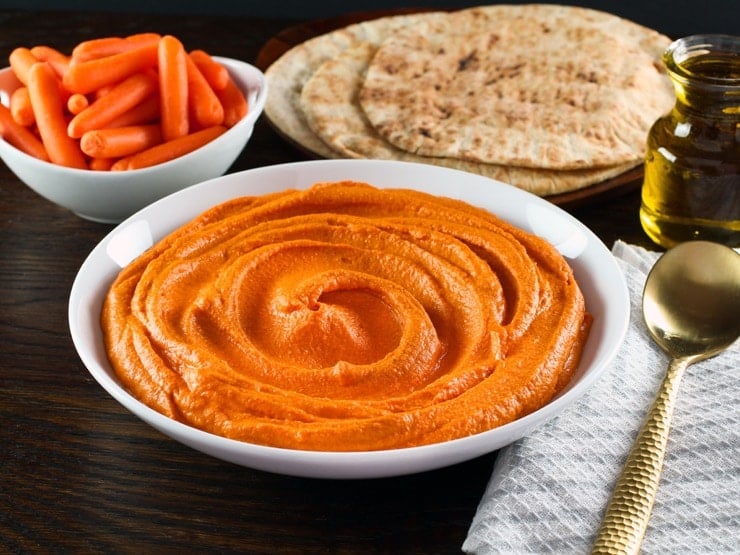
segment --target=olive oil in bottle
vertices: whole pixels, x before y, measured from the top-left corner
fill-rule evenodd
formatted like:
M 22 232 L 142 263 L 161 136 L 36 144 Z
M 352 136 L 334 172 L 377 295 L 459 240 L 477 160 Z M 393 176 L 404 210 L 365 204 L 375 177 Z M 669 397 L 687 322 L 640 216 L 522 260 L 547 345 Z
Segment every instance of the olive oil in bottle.
M 648 136 L 640 218 L 643 229 L 654 242 L 667 248 L 686 240 L 700 239 L 714 241 L 735 247 L 740 246 L 740 37 L 721 35 L 696 35 L 675 41 L 665 52 L 663 59 L 676 92 L 676 102 L 671 112 L 654 123 Z

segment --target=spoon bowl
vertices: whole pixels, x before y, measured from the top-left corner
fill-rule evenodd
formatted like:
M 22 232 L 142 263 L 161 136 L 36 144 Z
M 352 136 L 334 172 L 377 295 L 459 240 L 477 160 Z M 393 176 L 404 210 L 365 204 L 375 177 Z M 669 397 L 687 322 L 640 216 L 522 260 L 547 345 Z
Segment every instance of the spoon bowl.
M 593 548 L 593 553 L 638 553 L 646 530 L 656 495 L 666 451 L 671 419 L 681 380 L 686 368 L 693 363 L 719 354 L 735 342 L 740 334 L 740 255 L 730 248 L 717 243 L 702 241 L 684 242 L 666 252 L 655 264 L 648 275 L 643 293 L 643 316 L 650 334 L 655 341 L 671 358 L 666 374 L 653 404 L 629 454 L 610 500 Z
M 674 358 L 691 357 L 693 362 L 716 355 L 731 345 L 740 336 L 740 255 L 731 249 L 717 243 L 702 241 L 692 241 L 681 244 L 666 252 L 653 267 L 646 282 L 643 297 L 643 315 L 649 331 L 657 344 Z

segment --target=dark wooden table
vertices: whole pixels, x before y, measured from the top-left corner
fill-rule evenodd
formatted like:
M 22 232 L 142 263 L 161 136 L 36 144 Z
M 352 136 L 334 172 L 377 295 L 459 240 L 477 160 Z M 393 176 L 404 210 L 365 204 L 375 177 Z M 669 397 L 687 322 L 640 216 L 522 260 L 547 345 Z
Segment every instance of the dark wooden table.
M 67 324 L 67 304 L 71 284 L 84 257 L 113 227 L 86 221 L 32 193 L 0 162 L 0 552 L 247 552 L 251 553 L 368 552 L 439 553 L 458 552 L 492 469 L 494 454 L 446 469 L 406 477 L 361 481 L 329 481 L 293 478 L 247 469 L 206 456 L 166 438 L 127 412 L 90 377 L 73 348 Z M 203 48 L 215 54 L 253 61 L 267 39 L 295 21 L 222 17 L 0 12 L 0 56 L 5 57 L 15 46 L 46 43 L 67 51 L 80 40 L 97 36 L 126 34 L 148 30 L 177 35 L 191 48 Z M 651 247 L 638 222 L 639 192 L 634 188 L 619 196 L 570 210 L 609 246 L 618 238 Z M 249 146 L 230 171 L 302 159 L 304 155 L 285 143 L 264 121 L 259 122 Z

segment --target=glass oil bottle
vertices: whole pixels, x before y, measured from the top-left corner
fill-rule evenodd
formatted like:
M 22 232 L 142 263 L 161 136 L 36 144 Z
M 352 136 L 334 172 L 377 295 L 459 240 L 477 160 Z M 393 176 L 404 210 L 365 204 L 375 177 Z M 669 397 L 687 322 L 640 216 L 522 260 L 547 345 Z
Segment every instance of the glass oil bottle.
M 695 35 L 675 41 L 664 53 L 663 61 L 676 91 L 676 102 L 671 112 L 654 123 L 648 135 L 640 217 L 643 229 L 655 243 L 667 248 L 686 240 L 698 239 L 718 242 L 734 247 L 740 246 L 740 37 L 724 35 Z

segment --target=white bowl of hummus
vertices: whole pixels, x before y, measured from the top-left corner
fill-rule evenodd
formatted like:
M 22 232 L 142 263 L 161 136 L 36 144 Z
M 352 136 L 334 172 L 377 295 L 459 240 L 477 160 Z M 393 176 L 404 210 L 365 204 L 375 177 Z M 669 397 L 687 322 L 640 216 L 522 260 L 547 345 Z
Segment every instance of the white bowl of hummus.
M 424 164 L 370 160 L 323 160 L 264 167 L 216 178 L 170 195 L 127 218 L 97 245 L 83 264 L 71 289 L 69 327 L 79 356 L 97 382 L 125 408 L 166 435 L 204 453 L 251 468 L 290 475 L 334 479 L 387 477 L 426 471 L 466 461 L 508 445 L 561 412 L 595 383 L 614 357 L 628 328 L 629 304 L 622 276 L 608 249 L 590 230 L 556 206 L 522 190 L 481 176 Z

